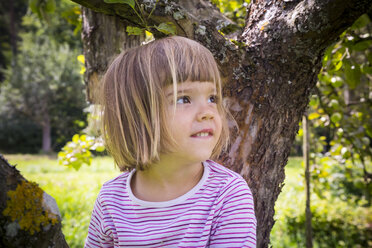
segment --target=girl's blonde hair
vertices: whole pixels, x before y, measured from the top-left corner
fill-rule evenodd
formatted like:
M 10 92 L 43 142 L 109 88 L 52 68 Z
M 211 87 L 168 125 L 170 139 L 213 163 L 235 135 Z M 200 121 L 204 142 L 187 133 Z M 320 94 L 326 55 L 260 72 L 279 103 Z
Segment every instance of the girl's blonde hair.
M 130 49 L 122 53 L 112 62 L 103 78 L 102 88 L 99 93 L 98 103 L 101 104 L 101 131 L 107 148 L 121 171 L 136 168 L 144 171 L 149 165 L 159 161 L 160 153 L 166 153 L 171 151 L 175 144 L 166 125 L 164 125 L 166 116 L 165 111 L 167 102 L 163 92 L 164 86 L 173 85 L 174 95 L 176 99 L 177 83 L 198 81 L 203 82 L 213 82 L 216 86 L 218 98 L 218 109 L 222 119 L 222 131 L 218 142 L 212 153 L 211 159 L 215 159 L 228 144 L 229 138 L 229 131 L 226 118 L 228 112 L 222 104 L 222 97 L 221 80 L 218 68 L 213 56 L 209 50 L 195 41 L 180 36 L 173 36 L 149 42 L 145 45 Z

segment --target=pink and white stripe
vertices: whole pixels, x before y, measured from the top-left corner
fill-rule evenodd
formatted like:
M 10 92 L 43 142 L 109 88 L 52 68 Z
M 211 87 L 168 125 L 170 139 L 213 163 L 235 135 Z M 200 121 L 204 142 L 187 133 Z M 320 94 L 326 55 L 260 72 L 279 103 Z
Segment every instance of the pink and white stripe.
M 93 211 L 85 245 L 86 248 L 97 247 L 231 247 L 256 247 L 256 221 L 252 194 L 244 179 L 238 174 L 211 160 L 203 161 L 204 169 L 203 177 L 197 185 L 187 193 L 173 200 L 164 202 L 149 202 L 140 200 L 134 196 L 129 186 L 134 171 L 126 172 L 104 184 L 97 198 Z

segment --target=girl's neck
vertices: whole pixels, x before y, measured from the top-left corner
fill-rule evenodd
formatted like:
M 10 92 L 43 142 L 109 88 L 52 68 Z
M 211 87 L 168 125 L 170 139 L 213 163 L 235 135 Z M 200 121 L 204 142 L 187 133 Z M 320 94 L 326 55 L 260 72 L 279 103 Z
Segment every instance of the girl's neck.
M 200 180 L 203 174 L 204 168 L 201 162 L 185 163 L 185 159 L 181 160 L 170 156 L 165 156 L 160 159 L 161 162 L 150 166 L 149 168 L 144 171 L 136 171 L 131 180 L 131 186 L 133 194 L 139 199 L 147 201 L 166 201 L 174 199 L 186 193 L 194 187 Z

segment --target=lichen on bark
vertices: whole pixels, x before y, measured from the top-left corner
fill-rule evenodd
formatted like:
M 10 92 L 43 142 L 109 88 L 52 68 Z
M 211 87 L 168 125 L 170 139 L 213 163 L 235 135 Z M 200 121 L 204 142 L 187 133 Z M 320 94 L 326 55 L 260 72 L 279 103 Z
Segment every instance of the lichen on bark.
M 32 235 L 36 232 L 40 232 L 42 227 L 47 228 L 49 224 L 53 225 L 58 222 L 58 216 L 47 209 L 43 208 L 43 198 L 44 192 L 40 189 L 36 183 L 32 182 L 22 181 L 15 190 L 8 191 L 7 194 L 9 198 L 6 204 L 6 207 L 3 212 L 3 216 L 8 216 L 13 222 L 17 222 L 22 230 L 28 231 Z

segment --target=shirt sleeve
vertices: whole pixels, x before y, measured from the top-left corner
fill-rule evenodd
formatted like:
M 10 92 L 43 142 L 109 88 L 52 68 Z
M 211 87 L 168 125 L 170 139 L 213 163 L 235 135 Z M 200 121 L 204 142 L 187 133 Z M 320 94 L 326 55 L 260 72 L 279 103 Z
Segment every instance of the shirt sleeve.
M 112 237 L 112 231 L 106 226 L 108 226 L 105 222 L 105 211 L 103 206 L 101 202 L 100 195 L 98 195 L 93 210 L 90 223 L 88 230 L 88 235 L 86 239 L 84 248 L 112 248 L 114 247 L 114 241 Z
M 256 247 L 256 220 L 254 208 L 253 196 L 245 180 L 238 177 L 229 182 L 222 192 L 216 204 L 216 213 L 210 239 L 210 248 L 230 247 L 228 248 L 237 247 L 241 248 L 244 247 Z

